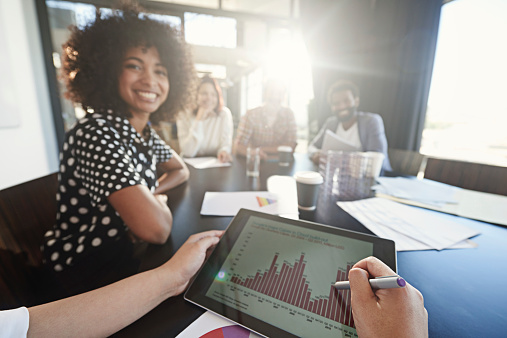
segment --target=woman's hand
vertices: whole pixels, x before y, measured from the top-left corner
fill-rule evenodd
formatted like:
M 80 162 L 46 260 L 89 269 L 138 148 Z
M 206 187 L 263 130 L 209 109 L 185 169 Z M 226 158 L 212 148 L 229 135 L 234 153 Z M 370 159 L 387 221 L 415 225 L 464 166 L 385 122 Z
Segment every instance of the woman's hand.
M 207 108 L 199 106 L 196 116 L 196 120 L 204 120 L 211 116 L 214 112 L 211 108 L 211 110 Z
M 190 280 L 196 273 L 202 265 L 206 258 L 209 249 L 213 248 L 219 241 L 224 232 L 225 231 L 213 230 L 192 235 L 188 239 L 180 248 L 169 261 L 160 267 L 166 273 L 171 275 L 171 279 L 175 282 L 174 287 L 175 294 L 179 294 L 185 290 Z
M 217 156 L 218 159 L 221 163 L 232 162 L 232 157 L 230 153 L 224 150 L 222 151 L 220 151 Z
M 372 290 L 367 279 L 376 277 L 397 275 L 390 268 L 381 261 L 373 257 L 368 257 L 355 264 L 349 273 L 349 278 L 351 290 L 351 305 L 358 336 L 363 337 L 428 337 L 428 315 L 425 308 L 422 294 L 408 283 L 402 288 Z

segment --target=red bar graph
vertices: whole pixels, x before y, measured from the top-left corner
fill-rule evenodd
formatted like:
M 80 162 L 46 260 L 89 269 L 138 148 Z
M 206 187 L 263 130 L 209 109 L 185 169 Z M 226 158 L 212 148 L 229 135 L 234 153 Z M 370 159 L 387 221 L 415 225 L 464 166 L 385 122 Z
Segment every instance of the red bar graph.
M 292 265 L 285 260 L 279 270 L 277 265 L 278 255 L 276 253 L 268 270 L 263 273 L 257 271 L 253 278 L 244 278 L 237 276 L 233 276 L 230 281 L 233 283 L 274 298 L 299 308 L 340 323 L 352 327 L 354 326 L 350 301 L 350 290 L 342 290 L 338 291 L 334 287 L 330 286 L 329 295 L 325 296 L 312 297 L 312 293 L 309 290 L 309 282 L 303 277 L 306 264 L 303 253 Z M 340 269 L 337 272 L 336 281 L 346 280 L 351 266 L 348 264 L 346 270 Z

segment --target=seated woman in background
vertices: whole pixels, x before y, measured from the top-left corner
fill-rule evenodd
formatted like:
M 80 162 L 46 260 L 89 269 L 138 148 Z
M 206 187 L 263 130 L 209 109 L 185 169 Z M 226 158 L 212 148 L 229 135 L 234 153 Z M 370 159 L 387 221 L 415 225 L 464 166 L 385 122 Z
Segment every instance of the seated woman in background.
M 178 116 L 177 122 L 178 138 L 182 157 L 216 156 L 220 162 L 230 162 L 233 130 L 232 116 L 230 110 L 224 106 L 222 94 L 220 87 L 215 79 L 206 76 L 202 78 L 197 90 L 197 108 L 189 113 L 183 113 Z
M 272 79 L 267 81 L 264 90 L 264 103 L 262 106 L 249 110 L 242 118 L 238 127 L 236 138 L 234 144 L 234 153 L 245 156 L 248 147 L 259 147 L 261 158 L 265 159 L 270 155 L 277 153 L 278 146 L 290 146 L 294 152 L 297 142 L 297 128 L 293 111 L 289 108 L 282 105 L 286 95 L 286 87 L 279 81 Z
M 89 113 L 66 134 L 60 158 L 59 186 L 57 196 L 58 211 L 56 225 L 45 234 L 43 250 L 46 265 L 69 295 L 96 288 L 137 272 L 133 241 L 137 239 L 147 242 L 160 244 L 165 243 L 172 229 L 172 214 L 167 205 L 167 196 L 161 194 L 188 180 L 189 173 L 185 163 L 159 137 L 150 126 L 150 122 L 164 119 L 185 108 L 191 96 L 195 73 L 185 45 L 178 33 L 169 26 L 142 15 L 134 5 L 123 8 L 123 13 L 114 12 L 109 16 L 97 15 L 95 21 L 81 30 L 73 26 L 70 38 L 63 46 L 63 75 L 66 81 L 68 98 L 82 106 Z M 157 178 L 157 171 L 164 173 Z

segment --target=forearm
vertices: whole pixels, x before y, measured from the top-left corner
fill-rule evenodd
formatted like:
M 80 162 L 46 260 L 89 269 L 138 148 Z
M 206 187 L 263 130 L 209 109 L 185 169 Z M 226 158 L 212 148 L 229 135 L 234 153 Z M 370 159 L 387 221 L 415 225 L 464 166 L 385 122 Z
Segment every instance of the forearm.
M 28 337 L 59 337 L 82 336 L 108 336 L 128 325 L 141 317 L 166 299 L 176 294 L 181 287 L 175 283 L 170 274 L 164 273 L 159 269 L 155 269 L 131 277 L 99 289 L 72 297 L 34 307 L 29 309 L 30 317 L 30 323 L 28 333 Z
M 166 242 L 172 230 L 173 220 L 172 213 L 167 204 L 167 196 L 161 195 L 165 198 L 161 199 L 160 196 L 155 196 L 159 204 L 160 210 L 154 215 L 149 217 L 150 221 L 153 217 L 157 217 L 156 221 L 152 223 L 152 232 L 151 236 L 142 238 L 144 240 L 150 243 L 158 244 L 162 244 Z M 147 224 L 149 222 L 145 222 L 145 229 Z M 146 233 L 146 230 L 142 232 Z
M 134 235 L 147 242 L 161 244 L 165 242 L 169 236 L 172 228 L 172 215 L 170 210 L 167 205 L 167 197 L 163 198 L 153 194 L 145 185 L 137 185 L 125 188 L 111 194 L 108 199 L 113 208 L 118 212 L 125 223 Z
M 189 177 L 189 172 L 187 167 L 175 170 L 164 174 L 160 177 L 159 181 L 159 185 L 154 192 L 157 194 L 166 192 L 171 189 L 187 181 Z
M 219 143 L 217 154 L 223 151 L 228 152 L 226 153 L 231 153 L 232 149 L 232 135 L 224 135 L 226 136 L 222 137 Z
M 177 154 L 173 154 L 174 158 L 168 162 L 174 161 L 174 163 L 161 167 L 165 172 L 158 180 L 158 186 L 155 190 L 155 193 L 158 194 L 166 192 L 171 189 L 185 182 L 189 179 L 189 171 L 186 165 Z

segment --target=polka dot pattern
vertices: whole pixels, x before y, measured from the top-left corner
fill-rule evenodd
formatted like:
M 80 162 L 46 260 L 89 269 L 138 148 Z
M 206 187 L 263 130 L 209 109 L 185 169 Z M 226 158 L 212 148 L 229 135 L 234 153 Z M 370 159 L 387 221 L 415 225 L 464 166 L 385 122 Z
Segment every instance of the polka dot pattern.
M 68 132 L 60 156 L 59 188 L 57 195 L 58 208 L 57 221 L 53 229 L 45 233 L 43 250 L 46 264 L 50 266 L 56 271 L 62 271 L 71 266 L 76 266 L 95 250 L 107 251 L 107 246 L 112 246 L 121 238 L 126 238 L 127 228 L 119 215 L 108 202 L 107 197 L 116 191 L 131 186 L 141 184 L 153 191 L 157 187 L 156 165 L 169 160 L 173 156 L 170 147 L 165 144 L 151 127 L 147 126 L 139 135 L 126 118 L 114 113 L 94 113 L 80 120 L 73 129 Z

